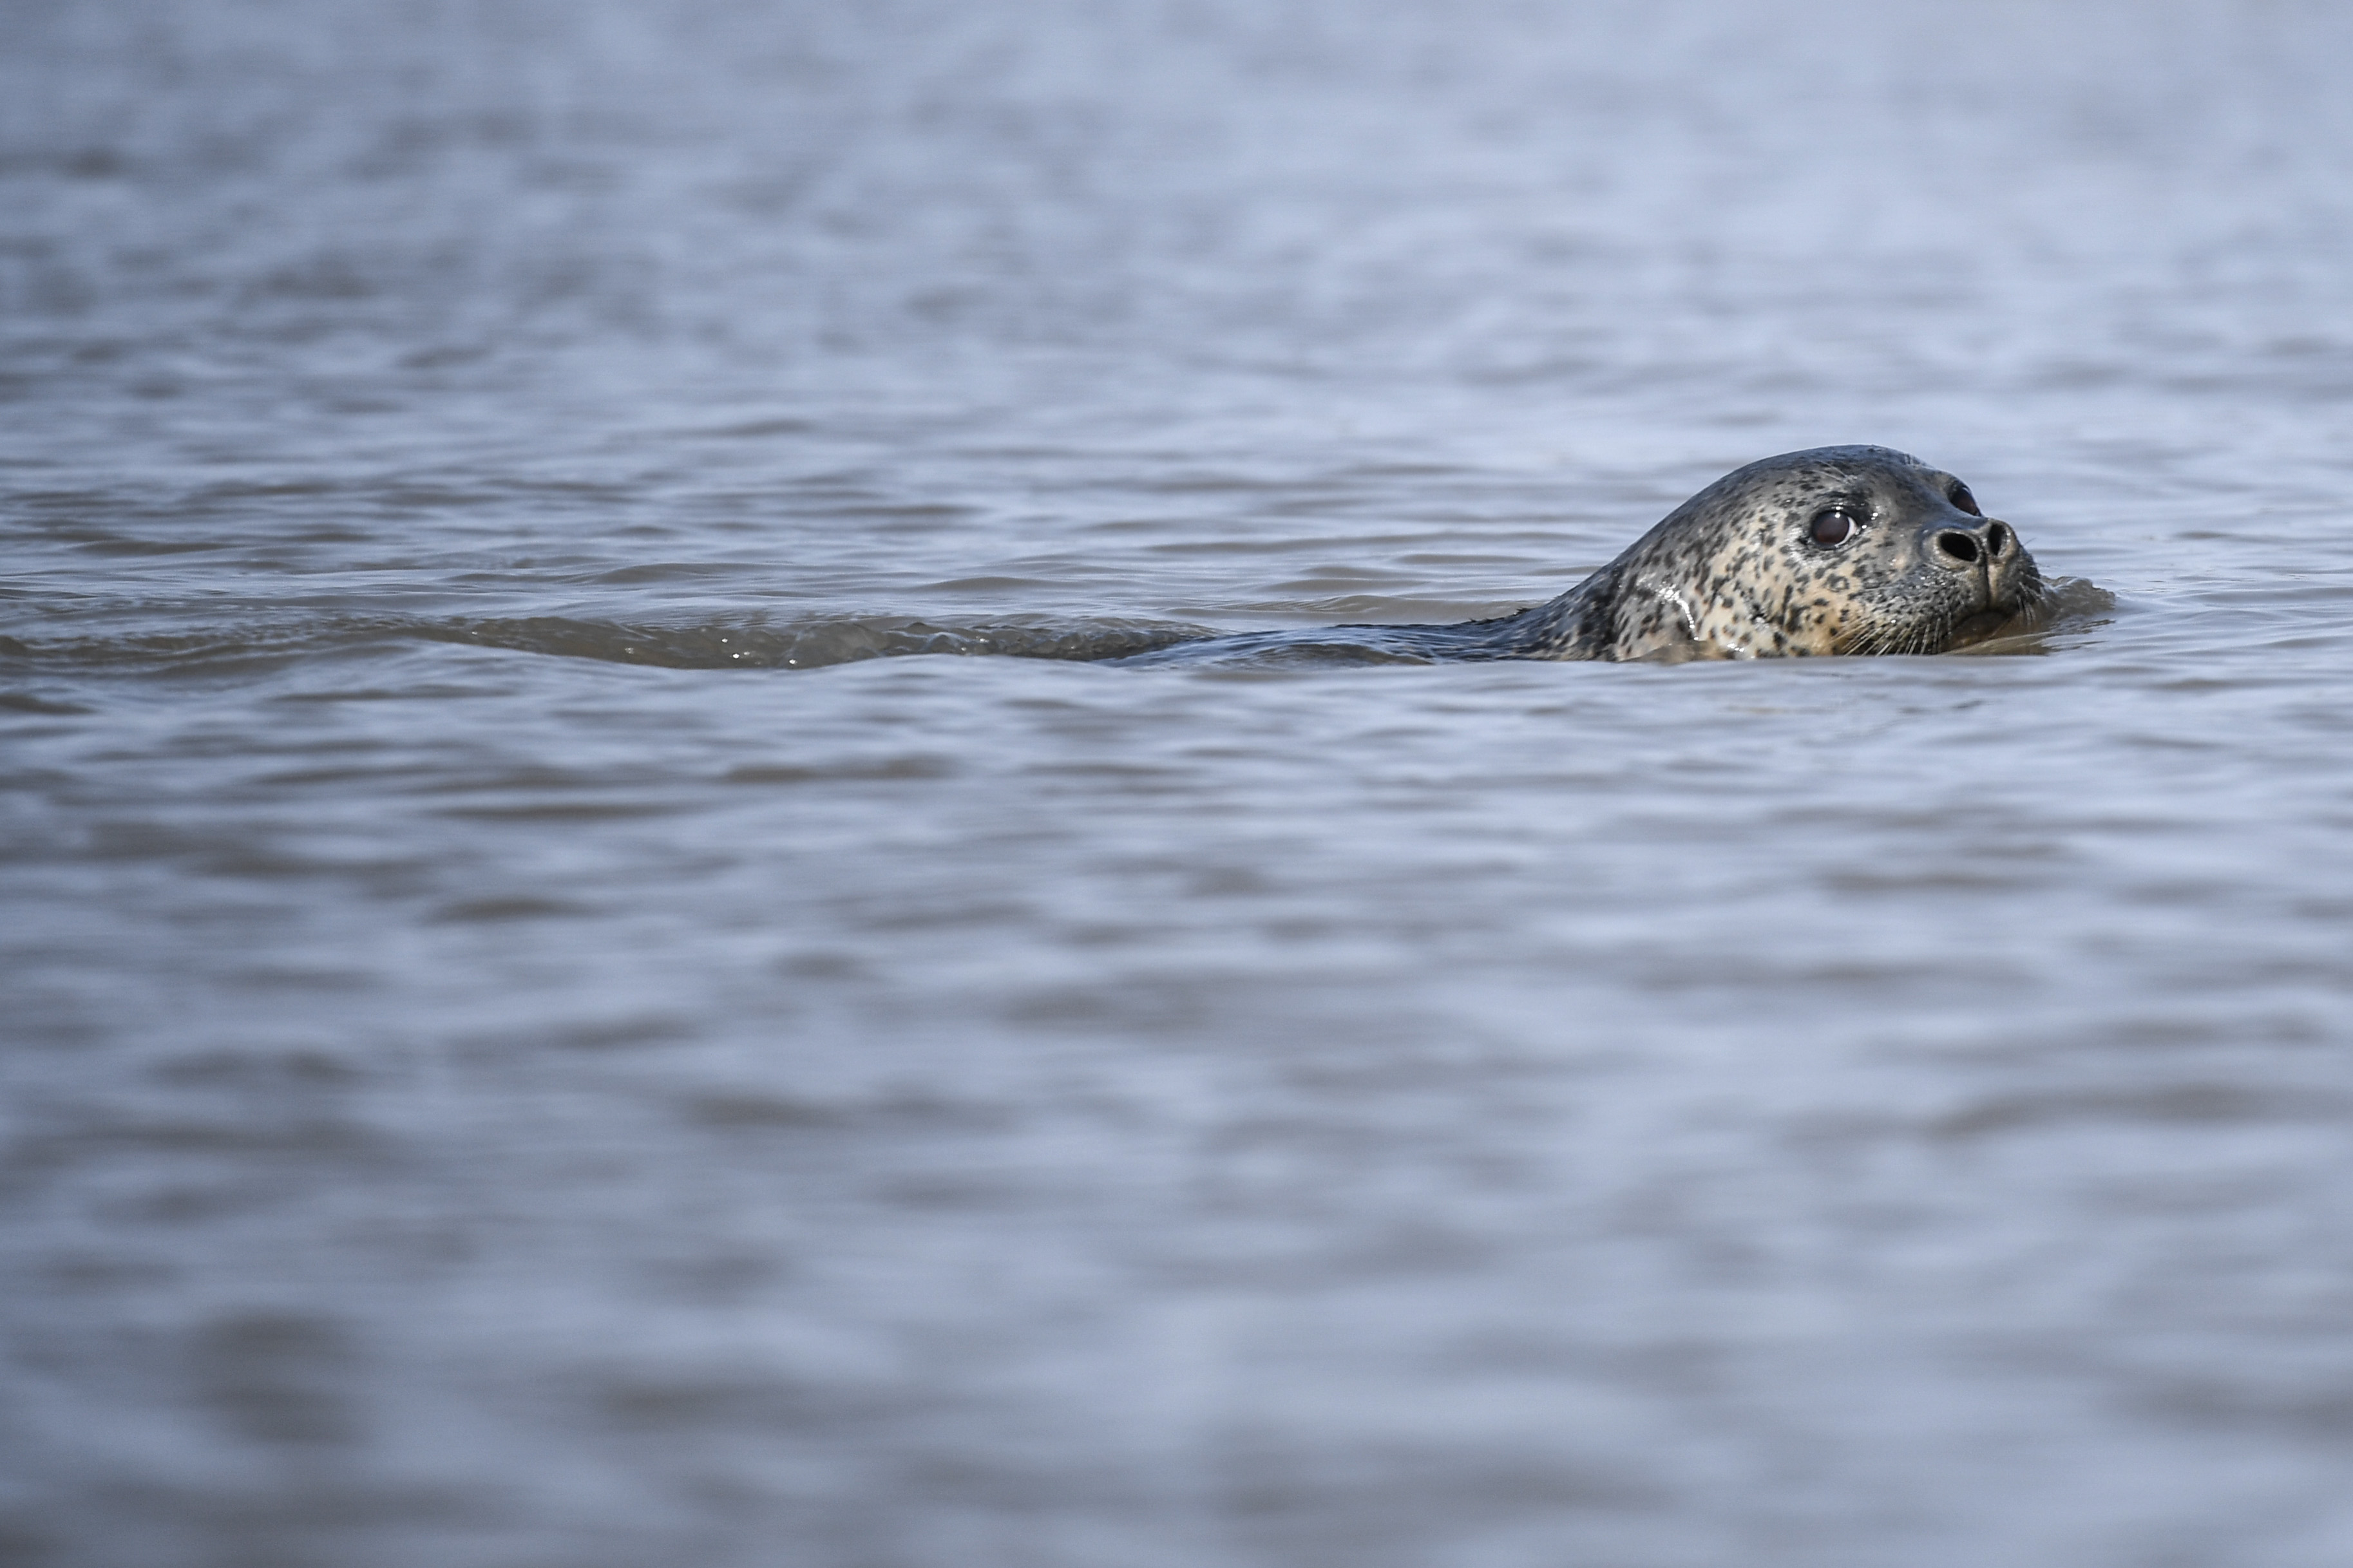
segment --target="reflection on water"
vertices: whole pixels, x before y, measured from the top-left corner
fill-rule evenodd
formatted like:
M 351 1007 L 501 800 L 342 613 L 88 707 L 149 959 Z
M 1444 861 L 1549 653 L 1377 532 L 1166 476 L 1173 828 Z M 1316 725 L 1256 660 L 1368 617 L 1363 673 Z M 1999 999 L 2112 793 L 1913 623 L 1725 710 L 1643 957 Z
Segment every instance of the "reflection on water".
M 442 7 L 103 3 L 0 10 L 0 1560 L 34 1564 L 2333 1564 L 2353 1557 L 2353 1101 L 2348 605 L 2348 19 L 2329 6 L 1368 4 L 769 5 L 733 0 Z M 1374 637 L 1308 657 L 1135 657 L 1225 634 L 1482 618 L 1553 598 L 1714 476 L 1764 454 L 1850 440 L 1911 449 L 1962 475 L 2063 584 L 2046 621 L 1947 657 L 1651 666 L 1419 662 Z

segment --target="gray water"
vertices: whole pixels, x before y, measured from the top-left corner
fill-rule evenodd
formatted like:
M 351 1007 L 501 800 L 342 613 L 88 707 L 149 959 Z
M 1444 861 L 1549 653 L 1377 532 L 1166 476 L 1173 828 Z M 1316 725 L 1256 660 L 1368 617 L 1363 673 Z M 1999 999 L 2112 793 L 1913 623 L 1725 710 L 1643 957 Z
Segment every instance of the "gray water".
M 65 1568 L 799 1568 L 2267 1567 L 2353 1563 L 2353 13 L 2331 5 L 1281 2 L 0 3 L 0 1562 Z M 1558 594 L 1717 473 L 1771 452 L 1851 440 L 1898 446 L 1961 475 L 2089 607 L 2041 637 L 1985 655 L 1694 666 L 1102 663 L 1198 633 L 1495 615 Z

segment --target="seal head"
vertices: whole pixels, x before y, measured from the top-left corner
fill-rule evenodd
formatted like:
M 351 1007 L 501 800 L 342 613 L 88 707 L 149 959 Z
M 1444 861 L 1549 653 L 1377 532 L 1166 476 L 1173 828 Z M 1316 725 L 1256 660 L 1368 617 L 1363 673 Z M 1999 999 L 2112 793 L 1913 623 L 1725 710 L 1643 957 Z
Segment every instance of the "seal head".
M 1618 660 L 1936 653 L 1982 634 L 2031 606 L 2043 594 L 2040 572 L 2010 526 L 1984 514 L 1965 483 L 1905 454 L 1876 446 L 1823 447 L 1770 458 L 1737 469 L 1703 489 L 1585 582 L 1550 603 L 1490 626 L 1507 634 L 1508 657 Z
M 1816 656 L 1938 653 L 1979 637 L 2038 606 L 2046 592 L 2038 568 L 2008 522 L 1987 517 L 1964 482 L 1905 453 L 1869 445 L 1799 451 L 1750 463 L 1706 487 L 1582 583 L 1548 603 L 1499 618 L 1447 625 L 1353 626 L 1187 640 L 1135 656 L 1129 662 L 1166 663 L 1235 658 L 1429 661 L 1517 659 L 1675 661 Z

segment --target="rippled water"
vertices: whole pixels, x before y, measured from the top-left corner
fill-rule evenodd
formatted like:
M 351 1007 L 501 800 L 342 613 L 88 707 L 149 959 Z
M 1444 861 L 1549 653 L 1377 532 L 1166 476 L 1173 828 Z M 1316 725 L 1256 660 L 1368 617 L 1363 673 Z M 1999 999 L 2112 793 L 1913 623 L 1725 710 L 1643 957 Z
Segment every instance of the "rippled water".
M 0 5 L 0 1560 L 39 1565 L 2337 1565 L 2353 1560 L 2353 715 L 2350 19 L 2329 5 L 976 3 L 91 4 Z M 1900 446 L 1961 474 L 2056 574 L 2115 595 L 2005 656 L 1696 666 L 1095 663 L 1196 632 L 1490 616 L 1558 594 L 1715 474 L 1766 453 L 1848 440 Z

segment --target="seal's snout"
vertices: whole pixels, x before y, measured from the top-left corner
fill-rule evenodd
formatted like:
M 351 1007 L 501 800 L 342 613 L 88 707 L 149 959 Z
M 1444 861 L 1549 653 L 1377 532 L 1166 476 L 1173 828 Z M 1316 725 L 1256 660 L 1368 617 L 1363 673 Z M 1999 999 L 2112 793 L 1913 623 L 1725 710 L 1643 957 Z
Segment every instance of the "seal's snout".
M 2014 536 L 2004 523 L 1989 520 L 1974 528 L 1940 527 L 1932 531 L 1930 554 L 1941 565 L 1958 571 L 1967 571 L 2000 562 L 2015 545 Z

